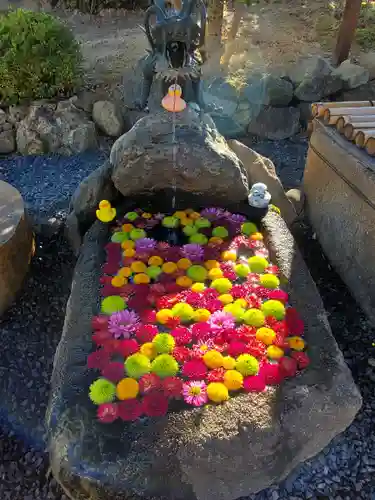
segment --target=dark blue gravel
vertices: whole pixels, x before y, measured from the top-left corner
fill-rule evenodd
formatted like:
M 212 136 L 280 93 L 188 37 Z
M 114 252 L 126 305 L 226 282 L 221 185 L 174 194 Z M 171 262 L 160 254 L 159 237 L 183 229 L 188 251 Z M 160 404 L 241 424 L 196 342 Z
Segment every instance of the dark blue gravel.
M 66 216 L 70 198 L 74 191 L 81 181 L 101 164 L 105 158 L 105 154 L 101 151 L 93 151 L 72 157 L 48 156 L 11 157 L 0 160 L 0 179 L 12 184 L 19 190 L 23 197 L 30 216 L 39 223 L 48 222 L 49 219 L 55 218 L 62 221 Z

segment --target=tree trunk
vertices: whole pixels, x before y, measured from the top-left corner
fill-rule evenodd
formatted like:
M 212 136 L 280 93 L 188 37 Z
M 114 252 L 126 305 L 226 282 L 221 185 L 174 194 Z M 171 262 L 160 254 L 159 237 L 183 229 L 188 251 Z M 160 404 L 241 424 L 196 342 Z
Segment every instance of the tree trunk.
M 223 21 L 223 14 L 224 0 L 208 0 L 207 17 L 207 43 L 209 48 L 218 49 L 221 45 L 221 40 Z
M 348 58 L 353 40 L 354 38 L 360 12 L 362 0 L 346 0 L 342 21 L 340 26 L 335 49 L 333 55 L 333 64 L 338 65 Z

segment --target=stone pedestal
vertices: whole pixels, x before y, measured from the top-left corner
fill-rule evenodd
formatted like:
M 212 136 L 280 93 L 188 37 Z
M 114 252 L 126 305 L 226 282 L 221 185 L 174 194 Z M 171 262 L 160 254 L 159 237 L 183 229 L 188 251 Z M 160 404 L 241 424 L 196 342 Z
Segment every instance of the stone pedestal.
M 21 286 L 29 266 L 30 261 L 33 251 L 33 237 L 30 225 L 26 219 L 23 199 L 18 191 L 10 185 L 0 180 L 0 315 L 10 306 Z
M 355 298 L 373 322 L 375 322 L 375 275 L 374 258 L 375 236 L 375 160 L 340 135 L 335 128 L 324 126 L 321 122 L 314 120 L 304 177 L 304 190 L 306 197 L 309 218 L 325 253 Z

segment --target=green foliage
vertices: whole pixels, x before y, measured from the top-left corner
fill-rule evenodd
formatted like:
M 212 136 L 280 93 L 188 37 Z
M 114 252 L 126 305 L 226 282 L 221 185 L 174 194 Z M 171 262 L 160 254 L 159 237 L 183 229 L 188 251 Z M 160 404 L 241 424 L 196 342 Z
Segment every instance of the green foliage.
M 373 3 L 367 3 L 362 6 L 359 19 L 358 26 L 356 33 L 356 41 L 362 48 L 366 49 L 375 49 L 375 8 Z
M 70 30 L 49 14 L 33 12 L 19 9 L 15 11 L 10 11 L 0 17 L 0 100 L 9 104 L 16 104 L 23 101 L 49 98 L 71 94 L 81 81 L 81 62 L 82 58 L 79 45 Z

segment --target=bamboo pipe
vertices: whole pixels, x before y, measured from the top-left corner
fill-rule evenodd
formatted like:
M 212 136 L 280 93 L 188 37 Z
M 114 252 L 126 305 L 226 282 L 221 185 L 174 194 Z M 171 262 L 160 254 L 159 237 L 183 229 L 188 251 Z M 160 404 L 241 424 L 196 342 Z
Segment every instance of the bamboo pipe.
M 340 133 L 344 133 L 344 129 L 347 124 L 366 123 L 374 121 L 374 119 L 372 115 L 364 116 L 357 116 L 349 115 L 347 116 L 340 116 L 336 123 L 336 127 L 337 129 Z M 360 128 L 358 127 L 353 127 L 356 128 Z
M 375 135 L 375 129 L 369 129 L 365 131 L 358 131 L 355 136 L 354 139 L 355 142 L 358 147 L 363 148 L 370 137 Z
M 368 154 L 372 156 L 375 156 L 375 138 L 373 137 L 369 137 L 366 142 L 365 144 L 365 148 Z
M 351 123 L 347 123 L 344 128 L 343 131 L 344 136 L 349 140 L 353 140 L 356 134 L 359 130 L 361 131 L 365 129 L 366 130 L 370 130 L 375 128 L 375 118 L 370 122 L 363 122 Z
M 311 109 L 313 117 L 323 117 L 325 109 L 345 107 L 364 107 L 373 106 L 372 101 L 344 101 L 342 102 L 324 102 L 316 103 L 312 104 Z
M 355 116 L 368 115 L 374 115 L 375 119 L 375 107 L 371 106 L 366 107 L 356 108 L 355 107 L 330 109 L 325 109 L 323 117 L 325 123 L 331 125 L 335 125 L 338 120 L 340 116 L 349 115 Z

